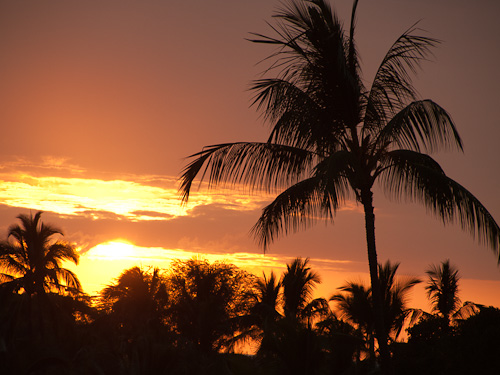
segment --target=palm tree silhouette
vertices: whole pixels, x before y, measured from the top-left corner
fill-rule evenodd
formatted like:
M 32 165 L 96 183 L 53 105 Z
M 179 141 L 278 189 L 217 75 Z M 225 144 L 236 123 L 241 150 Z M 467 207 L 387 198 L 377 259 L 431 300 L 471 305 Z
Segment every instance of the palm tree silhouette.
M 404 198 L 422 203 L 445 223 L 459 221 L 464 229 L 476 234 L 498 254 L 500 240 L 500 228 L 485 207 L 469 191 L 446 175 L 440 166 L 428 153 L 451 147 L 462 151 L 462 141 L 448 113 L 432 100 L 418 98 L 410 77 L 439 41 L 419 34 L 413 26 L 396 40 L 383 59 L 369 88 L 364 87 L 354 38 L 357 0 L 354 1 L 350 28 L 346 31 L 325 0 L 293 0 L 276 14 L 275 36 L 256 35 L 255 42 L 273 45 L 278 49 L 268 58 L 273 61 L 265 73 L 276 73 L 276 77 L 259 79 L 251 86 L 255 94 L 254 103 L 273 127 L 267 142 L 238 142 L 209 146 L 191 156 L 192 160 L 183 171 L 180 190 L 184 203 L 188 200 L 193 182 L 198 175 L 207 179 L 209 186 L 244 184 L 252 191 L 281 191 L 275 200 L 264 209 L 253 230 L 264 250 L 280 235 L 306 227 L 320 219 L 333 219 L 335 211 L 353 196 L 364 208 L 368 260 L 375 312 L 374 320 L 384 368 L 389 358 L 383 319 L 383 304 L 378 278 L 373 189 L 376 181 L 391 197 Z
M 260 342 L 257 354 L 265 363 L 276 361 L 280 364 L 284 372 L 289 374 L 316 373 L 321 366 L 320 359 L 323 353 L 322 343 L 313 326 L 315 318 L 323 316 L 330 312 L 327 301 L 322 298 L 313 298 L 313 290 L 320 281 L 319 275 L 310 268 L 308 258 L 304 259 L 299 257 L 288 264 L 279 282 L 273 274 L 268 278 L 264 277 L 257 282 L 257 298 L 251 312 L 265 312 L 265 319 L 257 319 L 257 331 L 260 335 L 253 335 Z
M 268 320 L 275 321 L 280 316 L 281 316 L 278 310 L 280 302 L 280 297 L 281 281 L 277 278 L 276 273 L 272 272 L 268 278 L 265 274 L 256 280 L 255 289 L 249 297 L 254 300 L 252 308 L 258 316 L 260 316 L 262 320 Z
M 379 272 L 380 286 L 384 303 L 384 322 L 386 326 L 386 330 L 389 334 L 391 340 L 396 340 L 399 336 L 406 322 L 413 323 L 422 315 L 420 310 L 407 307 L 409 293 L 413 287 L 421 282 L 419 278 L 408 276 L 400 276 L 396 278 L 396 273 L 399 267 L 399 263 L 392 264 L 389 260 L 384 264 L 379 266 Z
M 109 285 L 101 291 L 99 304 L 100 308 L 108 314 L 114 324 L 130 331 L 130 333 L 135 333 L 146 328 L 156 328 L 161 324 L 166 312 L 165 312 L 168 302 L 168 295 L 164 277 L 161 276 L 159 268 L 153 268 L 152 272 L 143 270 L 142 268 L 136 266 L 122 272 L 115 283 Z
M 450 260 L 445 260 L 438 266 L 433 265 L 426 272 L 429 278 L 426 288 L 427 294 L 433 304 L 433 312 L 439 313 L 446 321 L 449 326 L 449 324 L 453 313 L 459 309 L 461 302 L 458 294 L 459 290 L 458 287 L 460 277 L 456 268 L 450 264 Z
M 312 299 L 314 287 L 321 282 L 320 276 L 309 267 L 309 258 L 303 259 L 299 257 L 287 265 L 287 269 L 282 276 L 281 283 L 283 287 L 283 309 L 286 318 L 294 319 L 307 320 L 312 317 L 318 308 L 323 306 L 323 299 Z
M 248 315 L 242 318 L 243 325 L 247 327 L 242 332 L 241 338 L 246 340 L 247 336 L 257 342 L 260 353 L 266 353 L 272 345 L 272 336 L 277 323 L 283 317 L 279 311 L 281 304 L 281 283 L 275 273 L 273 271 L 268 278 L 264 272 L 262 277 L 257 278 L 253 290 L 251 290 L 247 297 L 250 302 L 251 307 Z
M 400 277 L 396 278 L 396 273 L 399 267 L 399 263 L 392 264 L 389 260 L 384 264 L 379 266 L 379 279 L 383 302 L 384 310 L 384 318 L 385 330 L 388 334 L 391 340 L 396 340 L 399 336 L 405 323 L 409 320 L 413 322 L 421 315 L 420 311 L 407 307 L 408 294 L 415 285 L 421 282 L 418 278 L 412 277 Z M 374 316 L 373 311 L 374 307 L 371 288 L 367 288 L 363 283 L 349 282 L 338 289 L 342 292 L 332 296 L 330 300 L 336 302 L 342 318 L 357 326 L 365 336 L 368 344 L 368 350 L 370 358 L 374 359 L 375 350 L 374 341 Z
M 340 292 L 330 297 L 330 301 L 334 301 L 340 314 L 340 318 L 356 327 L 364 337 L 368 348 L 369 359 L 374 360 L 375 356 L 374 333 L 373 311 L 371 293 L 371 289 L 360 283 L 352 282 L 348 282 L 339 288 Z
M 9 227 L 8 238 L 14 241 L 3 241 L 0 245 L 0 267 L 4 272 L 0 275 L 3 282 L 2 286 L 16 292 L 22 292 L 29 295 L 42 294 L 53 291 L 70 293 L 75 295 L 81 293 L 81 285 L 77 277 L 72 271 L 61 267 L 62 261 L 71 261 L 77 265 L 79 256 L 74 247 L 67 243 L 59 240 L 53 241 L 52 237 L 58 234 L 62 235 L 62 230 L 41 222 L 42 212 L 38 212 L 34 215 L 19 215 L 17 219 L 21 220 L 21 225 L 16 224 Z
M 444 329 L 447 330 L 452 322 L 461 319 L 466 319 L 480 311 L 479 305 L 472 302 L 466 302 L 462 305 L 459 295 L 459 282 L 460 278 L 458 270 L 451 264 L 449 259 L 442 262 L 439 266 L 433 265 L 426 271 L 428 278 L 426 289 L 428 296 L 433 305 L 432 312 L 437 313 L 440 317 L 444 319 Z
M 68 338 L 67 332 L 74 332 L 76 315 L 85 316 L 90 313 L 89 299 L 83 292 L 77 276 L 71 271 L 62 267 L 62 261 L 71 261 L 77 264 L 79 256 L 74 247 L 68 243 L 52 238 L 56 235 L 62 235 L 62 231 L 54 226 L 42 223 L 41 218 L 42 212 L 38 212 L 34 215 L 19 215 L 20 224 L 15 224 L 9 227 L 7 240 L 0 242 L 0 299 L 2 320 L 8 324 L 0 328 L 0 341 L 6 339 L 8 350 L 15 351 L 29 348 L 36 353 L 42 348 L 46 348 Z M 28 342 L 32 345 L 23 349 L 19 342 Z

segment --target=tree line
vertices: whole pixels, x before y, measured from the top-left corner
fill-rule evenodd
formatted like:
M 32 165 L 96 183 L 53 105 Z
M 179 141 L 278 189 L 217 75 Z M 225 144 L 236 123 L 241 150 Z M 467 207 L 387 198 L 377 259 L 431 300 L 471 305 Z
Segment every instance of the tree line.
M 225 262 L 210 262 L 201 258 L 173 261 L 169 269 L 133 267 L 124 271 L 96 296 L 91 297 L 84 293 L 76 275 L 61 266 L 63 259 L 78 263 L 78 255 L 73 246 L 59 239 L 62 231 L 41 221 L 42 212 L 33 215 L 19 215 L 20 224 L 10 226 L 8 238 L 0 243 L 0 357 L 4 373 L 34 374 L 370 374 L 379 372 L 380 347 L 375 339 L 374 306 L 371 287 L 359 282 L 346 282 L 327 298 L 314 298 L 314 289 L 321 281 L 320 275 L 312 269 L 308 258 L 295 258 L 279 276 L 273 272 L 256 276 Z M 382 294 L 386 338 L 395 371 L 407 374 L 473 373 L 479 364 L 493 373 L 500 369 L 496 354 L 500 349 L 497 338 L 500 331 L 500 309 L 467 302 L 461 303 L 458 292 L 459 277 L 457 269 L 447 260 L 426 271 L 425 289 L 434 309 L 428 312 L 408 307 L 408 292 L 423 279 L 397 276 L 399 264 L 388 261 L 377 266 Z M 397 339 L 406 327 L 409 340 L 403 341 Z

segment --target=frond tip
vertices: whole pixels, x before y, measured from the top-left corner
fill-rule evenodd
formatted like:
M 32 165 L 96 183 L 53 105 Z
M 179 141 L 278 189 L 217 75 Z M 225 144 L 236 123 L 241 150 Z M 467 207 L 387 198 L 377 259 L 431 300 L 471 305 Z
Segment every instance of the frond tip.
M 187 165 L 182 174 L 180 192 L 183 202 L 187 202 L 195 178 L 199 176 L 201 181 L 206 179 L 209 187 L 242 184 L 252 191 L 258 190 L 271 191 L 290 184 L 297 181 L 310 170 L 310 166 L 314 156 L 311 152 L 294 147 L 272 143 L 252 142 L 238 142 L 209 146 L 198 153 L 191 155 L 192 162 Z
M 381 176 L 382 180 L 388 191 L 397 196 L 405 196 L 412 201 L 423 203 L 428 209 L 439 217 L 445 224 L 458 221 L 463 229 L 469 232 L 473 237 L 477 237 L 480 243 L 486 243 L 498 257 L 499 265 L 500 261 L 499 251 L 500 247 L 500 228 L 486 207 L 468 190 L 445 174 L 437 162 L 428 155 L 408 150 L 395 150 L 387 154 L 387 168 Z

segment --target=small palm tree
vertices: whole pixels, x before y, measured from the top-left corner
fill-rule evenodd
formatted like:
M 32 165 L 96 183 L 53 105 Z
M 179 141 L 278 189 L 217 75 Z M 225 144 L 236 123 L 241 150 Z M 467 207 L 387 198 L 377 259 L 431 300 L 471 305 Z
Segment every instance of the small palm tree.
M 353 325 L 360 331 L 365 338 L 368 348 L 368 354 L 372 360 L 375 356 L 373 310 L 372 303 L 371 289 L 361 283 L 349 282 L 339 288 L 340 292 L 330 297 L 330 301 L 336 302 L 341 318 Z
M 0 299 L 5 308 L 2 312 L 2 318 L 8 322 L 7 329 L 0 329 L 0 336 L 9 337 L 10 349 L 16 348 L 19 342 L 26 340 L 36 346 L 49 346 L 60 340 L 65 340 L 65 331 L 74 329 L 75 318 L 88 316 L 91 311 L 88 297 L 84 295 L 78 277 L 71 271 L 62 267 L 62 262 L 67 261 L 78 263 L 78 254 L 72 245 L 54 238 L 57 235 L 62 235 L 62 230 L 41 222 L 42 211 L 33 215 L 19 215 L 20 225 L 16 224 L 9 227 L 8 238 L 0 243 Z
M 117 278 L 116 282 L 103 289 L 100 294 L 100 304 L 101 310 L 106 312 L 114 323 L 134 333 L 141 329 L 158 326 L 162 321 L 165 315 L 165 311 L 168 301 L 167 289 L 164 280 L 158 268 L 154 268 L 151 273 L 136 266 L 126 270 Z
M 275 321 L 281 316 L 278 311 L 280 303 L 281 291 L 281 281 L 277 278 L 276 273 L 272 272 L 268 278 L 264 273 L 262 277 L 258 278 L 255 285 L 255 289 L 251 295 L 254 301 L 252 310 L 265 321 L 266 320 Z
M 274 77 L 257 80 L 253 86 L 256 106 L 273 125 L 268 142 L 237 142 L 209 146 L 194 155 L 181 176 L 181 190 L 183 201 L 187 201 L 195 178 L 199 175 L 206 177 L 210 186 L 243 183 L 253 191 L 279 191 L 279 195 L 263 211 L 253 231 L 265 249 L 280 235 L 306 227 L 319 219 L 331 219 L 346 200 L 354 197 L 364 209 L 368 260 L 374 305 L 374 319 L 384 368 L 388 364 L 389 356 L 383 319 L 383 304 L 378 277 L 373 190 L 377 182 L 394 198 L 404 197 L 423 204 L 444 222 L 459 221 L 464 229 L 479 235 L 480 240 L 487 242 L 497 255 L 500 245 L 500 228 L 486 208 L 469 191 L 446 175 L 438 163 L 428 154 L 449 147 L 462 150 L 462 141 L 448 113 L 432 100 L 419 99 L 409 74 L 416 71 L 421 61 L 426 59 L 438 41 L 419 34 L 417 28 L 411 27 L 395 41 L 381 62 L 370 87 L 365 87 L 354 37 L 357 1 L 354 2 L 350 28 L 346 31 L 326 0 L 291 0 L 276 16 L 275 36 L 257 35 L 256 42 L 277 46 L 277 51 L 269 57 L 272 62 L 266 73 L 276 73 Z
M 406 322 L 414 322 L 420 315 L 420 311 L 413 309 L 407 307 L 408 294 L 415 285 L 421 282 L 418 278 L 410 277 L 400 277 L 396 278 L 396 273 L 400 263 L 392 264 L 389 260 L 383 265 L 379 265 L 379 277 L 384 309 L 384 317 L 385 331 L 392 340 L 396 340 L 399 336 Z M 373 295 L 371 289 L 360 283 L 350 282 L 338 289 L 342 292 L 334 295 L 329 299 L 338 303 L 337 307 L 341 314 L 341 317 L 358 327 L 365 336 L 368 344 L 368 350 L 373 360 L 375 352 L 374 340 L 375 336 Z
M 322 341 L 312 325 L 318 317 L 322 317 L 330 312 L 327 301 L 322 298 L 313 298 L 313 292 L 316 285 L 321 281 L 319 275 L 310 268 L 308 259 L 298 257 L 289 263 L 279 282 L 275 282 L 273 273 L 267 283 L 263 284 L 265 292 L 271 303 L 275 303 L 279 285 L 282 290 L 282 297 L 279 301 L 280 305 L 274 308 L 266 322 L 267 324 L 259 328 L 262 333 L 259 349 L 257 354 L 266 361 L 278 361 L 284 372 L 290 374 L 316 373 L 321 366 L 321 359 L 323 352 Z M 284 313 L 279 315 L 278 311 Z
M 399 336 L 406 322 L 412 324 L 422 314 L 420 310 L 407 307 L 409 293 L 413 287 L 422 281 L 418 278 L 409 276 L 399 277 L 396 278 L 396 273 L 399 267 L 399 263 L 392 264 L 389 260 L 383 265 L 379 265 L 379 272 L 380 286 L 384 303 L 384 322 L 386 326 L 386 331 L 392 340 L 396 340 Z
M 427 270 L 428 280 L 426 288 L 427 294 L 433 305 L 432 312 L 436 313 L 445 320 L 445 328 L 449 327 L 452 322 L 461 319 L 466 319 L 479 311 L 479 305 L 472 302 L 466 302 L 462 305 L 459 295 L 459 282 L 460 278 L 458 269 L 450 264 L 450 260 L 445 260 L 439 266 L 433 265 Z
M 254 287 L 250 292 L 247 297 L 250 302 L 251 307 L 249 310 L 249 314 L 241 318 L 244 328 L 241 335 L 236 339 L 253 340 L 258 348 L 259 355 L 264 355 L 271 350 L 273 338 L 278 321 L 284 317 L 280 314 L 282 297 L 281 294 L 281 282 L 273 271 L 272 271 L 269 277 L 263 272 L 263 276 L 256 279 Z
M 283 308 L 285 316 L 292 319 L 306 319 L 312 316 L 317 309 L 321 304 L 320 299 L 313 299 L 312 296 L 315 286 L 321 282 L 321 277 L 308 266 L 309 258 L 303 259 L 298 257 L 291 263 L 287 265 L 287 269 L 282 276 L 281 283 L 283 287 Z
M 438 266 L 433 265 L 426 272 L 429 278 L 426 288 L 427 294 L 433 304 L 433 312 L 436 312 L 442 316 L 446 321 L 449 324 L 453 313 L 459 309 L 461 302 L 458 294 L 459 290 L 458 286 L 460 277 L 456 268 L 450 264 L 450 260 L 445 260 Z
M 34 215 L 19 215 L 17 219 L 21 220 L 21 225 L 16 224 L 11 226 L 8 233 L 8 240 L 0 243 L 0 268 L 3 272 L 0 276 L 4 287 L 16 292 L 22 292 L 29 295 L 42 294 L 53 291 L 77 294 L 81 293 L 81 285 L 76 275 L 71 270 L 61 267 L 62 261 L 71 261 L 77 265 L 79 256 L 73 246 L 60 240 L 53 240 L 53 236 L 62 234 L 61 230 L 48 224 L 42 223 L 41 218 L 42 212 L 38 212 Z

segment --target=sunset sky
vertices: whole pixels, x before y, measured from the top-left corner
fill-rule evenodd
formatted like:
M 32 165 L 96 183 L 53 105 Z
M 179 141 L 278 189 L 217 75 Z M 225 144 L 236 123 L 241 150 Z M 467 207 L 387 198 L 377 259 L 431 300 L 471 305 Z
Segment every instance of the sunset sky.
M 180 205 L 177 180 L 189 156 L 207 145 L 236 141 L 266 141 L 269 128 L 251 105 L 250 81 L 259 77 L 266 64 L 256 64 L 272 52 L 268 47 L 249 43 L 250 32 L 271 34 L 268 22 L 280 1 L 252 0 L 172 1 L 168 0 L 0 1 L 0 235 L 3 240 L 18 214 L 44 210 L 43 220 L 64 229 L 66 239 L 82 249 L 81 265 L 75 269 L 88 292 L 94 293 L 124 268 L 137 264 L 167 266 L 168 259 L 203 254 L 210 259 L 224 258 L 257 273 L 279 269 L 296 256 L 311 257 L 314 268 L 323 275 L 322 296 L 329 297 L 344 280 L 366 279 L 368 270 L 362 210 L 352 201 L 336 216 L 334 225 L 320 225 L 277 241 L 265 256 L 248 233 L 271 196 L 260 195 L 248 196 L 244 190 L 195 190 L 186 208 Z M 434 155 L 449 175 L 467 188 L 500 220 L 500 121 L 497 113 L 500 102 L 500 22 L 499 0 L 359 0 L 357 40 L 365 81 L 368 86 L 383 56 L 394 40 L 416 22 L 431 36 L 442 40 L 432 61 L 426 63 L 414 83 L 423 98 L 432 98 L 450 112 L 464 141 L 465 154 L 450 153 Z M 399 273 L 423 277 L 428 266 L 449 258 L 462 274 L 462 299 L 500 307 L 500 272 L 495 254 L 455 226 L 444 226 L 418 205 L 387 201 L 382 191 L 375 192 L 377 246 L 380 261 L 401 262 Z M 351 0 L 333 0 L 332 4 L 347 26 L 350 15 Z M 415 303 L 425 308 L 422 287 L 414 292 Z

